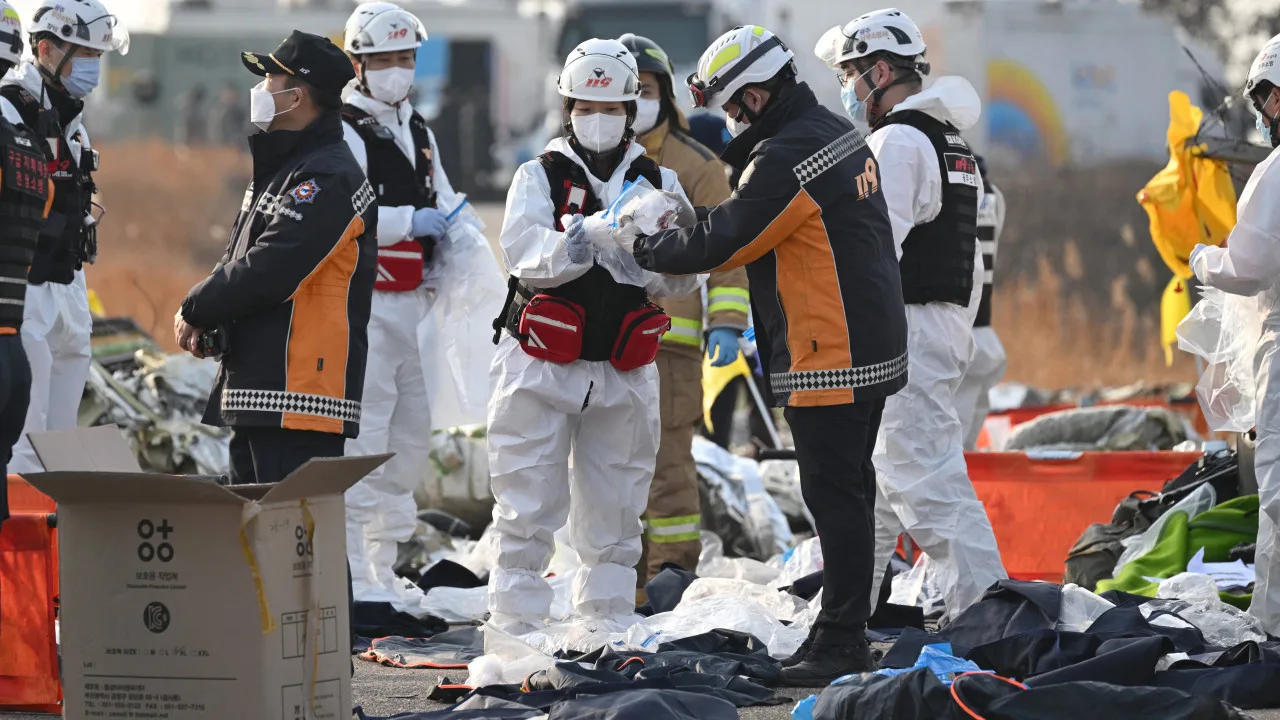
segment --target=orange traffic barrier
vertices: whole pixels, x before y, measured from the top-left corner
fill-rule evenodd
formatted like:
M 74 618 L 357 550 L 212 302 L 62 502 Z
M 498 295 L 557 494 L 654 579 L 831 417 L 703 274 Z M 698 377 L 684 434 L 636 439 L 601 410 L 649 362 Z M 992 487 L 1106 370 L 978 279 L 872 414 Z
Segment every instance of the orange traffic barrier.
M 1063 454 L 1059 456 L 1032 456 L 1022 453 L 977 453 L 966 453 L 970 478 L 992 524 L 1006 570 L 1014 579 L 1062 582 L 1067 553 L 1089 524 L 1109 522 L 1116 505 L 1136 490 L 1159 491 L 1165 482 L 1179 475 L 1202 455 L 1195 452 L 1108 452 Z
M 22 513 L 47 514 L 52 514 L 56 512 L 56 504 L 53 499 L 41 492 L 18 475 L 10 474 L 6 479 L 8 490 L 10 512 L 15 515 Z M 53 595 L 56 599 L 60 591 L 58 572 L 58 536 L 55 528 L 53 534 L 52 558 L 55 570 L 52 577 L 53 587 Z
M 55 629 L 57 573 L 52 514 L 18 512 L 0 524 L 0 710 L 13 710 L 61 713 L 61 691 Z

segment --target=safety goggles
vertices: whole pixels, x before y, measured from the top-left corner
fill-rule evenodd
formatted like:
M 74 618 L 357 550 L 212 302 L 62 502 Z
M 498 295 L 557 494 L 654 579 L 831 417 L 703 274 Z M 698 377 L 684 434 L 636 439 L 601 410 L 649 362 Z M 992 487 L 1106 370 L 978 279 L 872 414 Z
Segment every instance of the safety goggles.
M 696 71 L 687 78 L 688 89 L 693 99 L 695 108 L 707 108 L 709 100 L 719 93 L 754 63 L 775 47 L 780 47 L 785 51 L 786 47 L 779 37 L 775 35 L 757 46 L 726 72 L 712 79 L 709 84 L 698 78 Z

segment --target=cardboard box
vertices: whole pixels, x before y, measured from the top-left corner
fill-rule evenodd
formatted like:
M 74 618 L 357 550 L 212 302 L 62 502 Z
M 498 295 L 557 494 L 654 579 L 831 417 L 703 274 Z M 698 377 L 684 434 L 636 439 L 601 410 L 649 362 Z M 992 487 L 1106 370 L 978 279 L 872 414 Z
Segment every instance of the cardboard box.
M 349 720 L 351 713 L 349 622 L 343 492 L 390 456 L 312 460 L 279 484 L 222 487 L 212 478 L 142 473 L 118 428 L 102 427 L 31 435 L 32 444 L 49 472 L 25 476 L 28 482 L 57 501 L 61 550 L 61 632 L 65 719 L 114 718 L 172 720 Z

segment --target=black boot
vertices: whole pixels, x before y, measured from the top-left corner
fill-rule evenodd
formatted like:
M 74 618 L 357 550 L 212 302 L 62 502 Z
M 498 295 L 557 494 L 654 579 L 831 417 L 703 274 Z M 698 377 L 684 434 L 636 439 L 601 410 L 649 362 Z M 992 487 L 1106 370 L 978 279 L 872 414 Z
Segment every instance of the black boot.
M 814 642 L 800 662 L 781 671 L 780 684 L 784 686 L 801 687 L 813 687 L 826 685 L 839 678 L 847 675 L 874 671 L 879 668 L 873 658 L 869 642 L 864 637 L 849 644 L 833 644 L 825 642 Z
M 802 662 L 805 658 L 813 644 L 813 634 L 811 630 L 809 635 L 796 652 L 784 659 L 780 663 L 782 668 L 790 668 Z

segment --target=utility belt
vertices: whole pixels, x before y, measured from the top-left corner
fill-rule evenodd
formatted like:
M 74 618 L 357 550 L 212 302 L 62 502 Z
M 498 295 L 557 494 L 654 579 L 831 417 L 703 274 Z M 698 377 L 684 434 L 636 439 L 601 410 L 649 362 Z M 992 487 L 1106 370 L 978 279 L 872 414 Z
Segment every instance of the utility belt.
M 525 352 L 533 357 L 550 362 L 569 363 L 577 360 L 607 361 L 624 373 L 655 362 L 662 336 L 672 327 L 670 319 L 657 304 L 650 302 L 642 288 L 617 283 L 607 292 L 587 293 L 561 292 L 559 287 L 539 292 L 522 284 L 513 276 L 509 281 L 507 299 L 502 313 L 494 322 L 496 345 L 503 329 L 517 339 Z M 597 266 L 593 271 L 607 272 Z

